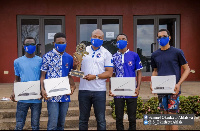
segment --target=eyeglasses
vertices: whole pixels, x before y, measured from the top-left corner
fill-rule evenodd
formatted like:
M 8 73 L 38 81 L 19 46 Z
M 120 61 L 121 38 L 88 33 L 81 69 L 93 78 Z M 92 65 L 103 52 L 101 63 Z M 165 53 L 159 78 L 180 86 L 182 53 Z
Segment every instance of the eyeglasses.
M 157 37 L 158 39 L 163 38 L 167 38 L 169 36 L 164 35 L 162 36 Z
M 32 45 L 37 45 L 34 43 L 27 43 L 23 45 L 27 46 Z

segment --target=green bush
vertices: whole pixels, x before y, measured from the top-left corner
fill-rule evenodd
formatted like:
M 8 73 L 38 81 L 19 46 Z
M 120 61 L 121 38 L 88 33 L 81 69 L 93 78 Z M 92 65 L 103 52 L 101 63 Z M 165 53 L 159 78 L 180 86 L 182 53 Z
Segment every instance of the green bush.
M 195 114 L 195 116 L 200 116 L 200 96 L 189 96 L 187 97 L 181 96 L 180 99 L 179 114 Z
M 179 109 L 179 114 L 195 114 L 195 116 L 200 116 L 200 96 L 190 96 L 186 97 L 184 96 L 180 96 L 179 98 L 180 102 Z M 136 117 L 137 119 L 141 119 L 143 118 L 143 114 L 158 114 L 163 113 L 160 110 L 159 106 L 159 102 L 157 97 L 153 97 L 146 102 L 144 103 L 140 96 L 139 98 L 138 96 L 137 100 L 137 104 Z M 115 113 L 115 109 L 114 98 L 110 103 L 111 108 L 113 109 L 112 111 L 112 115 L 115 120 L 116 116 Z M 127 113 L 127 106 L 125 101 L 124 113 Z

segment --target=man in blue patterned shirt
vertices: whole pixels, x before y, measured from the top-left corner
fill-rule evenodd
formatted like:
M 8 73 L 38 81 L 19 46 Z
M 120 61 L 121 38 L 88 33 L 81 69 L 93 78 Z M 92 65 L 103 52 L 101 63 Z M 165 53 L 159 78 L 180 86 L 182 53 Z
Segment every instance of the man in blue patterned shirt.
M 41 76 L 41 88 L 42 94 L 44 98 L 47 103 L 48 115 L 48 121 L 47 130 L 64 130 L 65 118 L 68 110 L 70 99 L 70 95 L 72 95 L 75 89 L 76 88 L 72 77 L 67 75 L 69 74 L 69 73 L 73 67 L 73 57 L 65 52 L 66 47 L 67 43 L 66 42 L 66 38 L 65 34 L 61 33 L 56 33 L 54 37 L 54 44 L 55 48 L 49 52 L 44 55 L 42 59 Z M 44 88 L 44 84 L 43 80 L 46 79 L 64 77 L 68 76 L 71 90 L 71 94 L 69 95 L 65 95 L 50 97 L 51 98 L 48 97 Z
M 141 69 L 143 68 L 139 57 L 137 53 L 130 51 L 127 48 L 128 41 L 127 40 L 127 36 L 124 34 L 119 34 L 116 39 L 117 39 L 117 46 L 119 49 L 119 51 L 113 55 L 113 77 L 136 77 L 135 71 L 137 71 L 137 84 L 135 92 L 136 93 L 132 95 L 134 96 L 115 96 L 113 95 L 110 89 L 109 94 L 110 96 L 114 96 L 115 109 L 116 119 L 116 126 L 117 130 L 124 130 L 123 122 L 124 108 L 125 102 L 126 100 L 128 114 L 129 126 L 129 130 L 136 130 L 136 116 L 137 102 L 137 98 L 139 94 L 139 92 L 141 81 L 142 76 Z

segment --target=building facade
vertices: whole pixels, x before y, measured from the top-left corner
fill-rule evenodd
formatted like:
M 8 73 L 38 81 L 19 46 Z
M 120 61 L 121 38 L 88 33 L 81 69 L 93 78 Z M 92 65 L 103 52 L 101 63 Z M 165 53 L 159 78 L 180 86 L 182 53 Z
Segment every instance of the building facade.
M 67 45 L 66 52 L 71 55 L 75 52 L 77 44 L 81 42 L 90 45 L 91 32 L 97 28 L 102 29 L 104 33 L 104 41 L 103 46 L 109 50 L 112 54 L 117 51 L 115 37 L 120 33 L 125 33 L 128 37 L 128 47 L 129 49 L 138 53 L 144 66 L 142 81 L 149 81 L 152 71 L 150 63 L 151 62 L 150 57 L 152 52 L 159 48 L 158 42 L 156 42 L 158 29 L 165 28 L 170 31 L 172 38 L 170 45 L 183 50 L 186 58 L 192 71 L 186 81 L 200 81 L 200 61 L 199 57 L 200 53 L 198 49 L 200 39 L 199 35 L 200 23 L 200 4 L 199 0 L 170 0 L 166 1 L 154 0 L 122 0 L 103 0 L 99 1 L 85 0 L 23 0 L 1 0 L 0 17 L 0 30 L 1 28 L 0 37 L 1 41 L 0 56 L 0 83 L 10 83 L 14 81 L 14 67 L 13 63 L 15 59 L 25 54 L 22 46 L 22 42 L 26 36 L 31 36 L 35 37 L 38 44 L 36 54 L 42 56 L 53 48 L 53 37 L 56 32 L 64 32 L 67 37 Z M 78 77 L 75 81 L 79 81 Z

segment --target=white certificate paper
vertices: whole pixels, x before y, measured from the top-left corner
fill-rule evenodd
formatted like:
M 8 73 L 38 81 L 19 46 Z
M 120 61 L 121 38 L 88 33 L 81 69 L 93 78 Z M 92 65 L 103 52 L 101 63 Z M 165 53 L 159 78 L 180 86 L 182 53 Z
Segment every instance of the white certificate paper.
M 44 85 L 47 95 L 47 97 L 57 96 L 61 95 L 70 94 L 71 92 L 69 81 L 68 76 L 66 77 L 55 78 L 49 79 L 45 79 L 44 81 Z
M 167 76 L 151 76 L 152 88 L 153 89 L 152 93 L 164 94 L 175 93 L 174 90 L 176 82 L 176 76 L 174 75 L 169 75 Z
M 117 96 L 136 96 L 135 92 L 136 84 L 135 77 L 111 77 L 111 90 L 112 94 L 116 95 Z
M 25 100 L 36 99 L 41 98 L 40 91 L 40 81 L 31 81 L 27 82 L 18 82 L 14 83 L 14 88 L 15 100 L 17 101 L 21 100 Z

